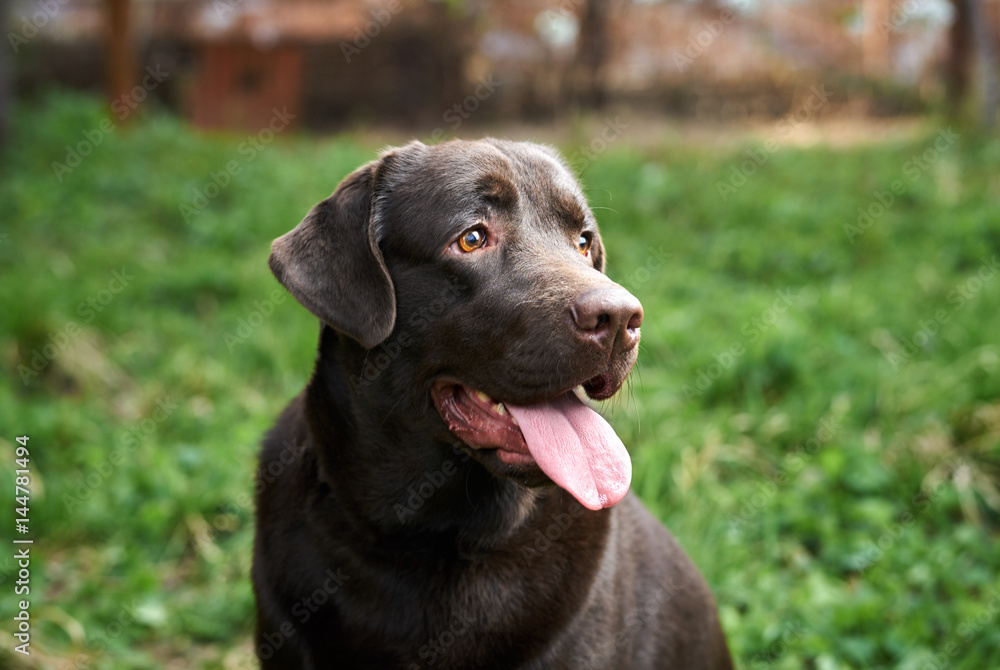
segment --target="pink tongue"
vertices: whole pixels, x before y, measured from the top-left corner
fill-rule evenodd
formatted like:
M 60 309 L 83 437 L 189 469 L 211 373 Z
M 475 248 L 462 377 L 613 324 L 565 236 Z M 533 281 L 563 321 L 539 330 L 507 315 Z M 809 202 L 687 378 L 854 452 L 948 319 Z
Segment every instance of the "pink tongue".
M 631 478 L 631 462 L 628 452 L 610 425 L 601 416 L 581 402 L 574 393 L 567 393 L 552 401 L 529 406 L 505 405 L 517 421 L 530 452 L 540 468 L 558 485 L 574 496 L 581 504 L 590 509 L 597 510 L 614 505 L 624 497 L 628 490 Z

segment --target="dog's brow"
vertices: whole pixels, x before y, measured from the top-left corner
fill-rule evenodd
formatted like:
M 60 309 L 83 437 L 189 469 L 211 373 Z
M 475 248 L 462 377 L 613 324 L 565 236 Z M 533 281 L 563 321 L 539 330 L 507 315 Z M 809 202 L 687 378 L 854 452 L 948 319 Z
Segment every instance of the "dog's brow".
M 564 227 L 573 232 L 580 230 L 586 224 L 586 211 L 576 197 L 572 194 L 561 191 L 554 191 L 547 207 L 551 212 L 554 218 Z
M 579 193 L 577 181 L 561 161 L 544 151 L 533 152 L 531 169 L 539 170 L 546 185 L 545 189 L 547 202 L 540 203 L 544 210 L 553 216 L 565 227 L 575 232 L 584 226 L 587 220 L 587 207 L 582 195 Z M 541 161 L 541 166 L 535 161 Z
M 516 203 L 518 196 L 517 190 L 513 183 L 504 175 L 493 172 L 488 172 L 477 179 L 476 186 L 480 195 L 489 201 L 503 207 L 511 207 Z

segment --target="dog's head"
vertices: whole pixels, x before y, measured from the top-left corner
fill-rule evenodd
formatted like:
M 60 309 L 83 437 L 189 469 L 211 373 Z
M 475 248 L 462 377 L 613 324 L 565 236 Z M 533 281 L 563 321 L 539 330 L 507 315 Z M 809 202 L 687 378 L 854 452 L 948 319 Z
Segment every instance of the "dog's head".
M 632 475 L 628 454 L 608 424 L 574 395 L 579 386 L 593 399 L 607 399 L 619 389 L 636 360 L 642 309 L 637 299 L 604 275 L 604 250 L 596 222 L 574 177 L 555 151 L 544 146 L 487 139 L 426 146 L 418 142 L 391 150 L 348 176 L 330 197 L 316 205 L 296 228 L 274 242 L 270 265 L 277 278 L 303 305 L 342 336 L 358 344 L 357 369 L 349 371 L 354 393 L 405 392 L 421 394 L 428 412 L 436 411 L 447 427 L 491 472 L 533 485 L 553 480 L 592 510 L 612 505 L 625 495 Z

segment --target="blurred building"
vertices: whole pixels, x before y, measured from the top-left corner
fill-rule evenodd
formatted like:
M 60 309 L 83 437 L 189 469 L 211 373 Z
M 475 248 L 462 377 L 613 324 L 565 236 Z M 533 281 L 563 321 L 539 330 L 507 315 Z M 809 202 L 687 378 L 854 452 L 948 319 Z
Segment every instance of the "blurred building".
M 351 122 L 382 121 L 417 124 L 462 93 L 462 69 L 470 43 L 444 4 L 408 0 L 374 3 L 357 0 L 132 0 L 130 22 L 140 70 L 149 67 L 168 74 L 151 94 L 201 127 L 257 129 L 267 124 L 275 108 L 286 109 L 303 125 L 326 129 Z M 65 0 L 65 4 L 24 48 L 26 55 L 18 64 L 18 89 L 28 94 L 54 81 L 78 88 L 102 90 L 104 79 L 105 2 Z M 25 15 L 30 16 L 35 4 L 22 4 Z
M 577 106 L 622 102 L 674 114 L 723 117 L 783 114 L 800 89 L 818 81 L 875 98 L 884 87 L 867 85 L 873 81 L 911 91 L 916 102 L 939 93 L 943 63 L 948 58 L 951 5 L 947 0 L 711 0 L 666 2 L 654 0 L 210 0 L 132 0 L 129 20 L 140 68 L 154 67 L 170 74 L 150 93 L 200 127 L 261 128 L 277 107 L 289 110 L 307 127 L 326 128 L 368 121 L 420 126 L 441 123 L 450 108 L 475 104 L 482 118 L 553 117 Z M 62 0 L 57 9 L 15 53 L 18 92 L 29 94 L 52 82 L 99 91 L 102 86 L 106 4 L 100 0 Z M 38 3 L 21 0 L 12 6 L 10 26 L 16 35 L 37 12 Z M 996 35 L 1000 0 L 983 0 Z M 488 96 L 477 94 L 491 80 Z

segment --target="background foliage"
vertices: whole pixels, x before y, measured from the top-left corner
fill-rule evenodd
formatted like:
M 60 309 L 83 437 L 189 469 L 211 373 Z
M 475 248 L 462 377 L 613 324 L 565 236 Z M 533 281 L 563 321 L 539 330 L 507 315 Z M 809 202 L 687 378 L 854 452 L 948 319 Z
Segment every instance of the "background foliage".
M 619 144 L 589 162 L 581 174 L 610 251 L 609 274 L 634 291 L 646 307 L 642 351 L 630 388 L 604 408 L 634 456 L 634 490 L 679 538 L 714 588 L 734 654 L 745 668 L 984 668 L 1000 666 L 1000 552 L 996 551 L 1000 504 L 1000 281 L 993 266 L 1000 243 L 1000 142 L 964 132 L 911 180 L 905 166 L 932 146 L 941 129 L 930 122 L 911 140 L 848 147 L 778 148 L 724 199 L 717 188 L 761 148 L 753 141 L 720 150 L 653 135 L 643 147 Z M 270 242 L 379 147 L 341 137 L 282 136 L 248 161 L 236 150 L 243 137 L 201 136 L 168 117 L 154 115 L 108 135 L 59 182 L 51 166 L 104 119 L 101 107 L 87 98 L 54 95 L 41 107 L 20 109 L 0 171 L 0 472 L 11 482 L 16 434 L 31 437 L 34 654 L 29 660 L 0 655 L 0 666 L 59 668 L 251 668 L 252 596 L 248 578 L 252 531 L 251 477 L 259 437 L 309 376 L 317 331 L 315 319 L 278 289 L 265 264 Z M 181 214 L 232 159 L 242 168 L 201 210 Z M 906 188 L 865 230 L 846 230 L 898 179 Z M 14 563 L 0 557 L 1 588 L 13 590 Z M 590 139 L 579 130 L 562 146 L 567 154 Z M 14 603 L 4 595 L 1 614 L 9 623 Z M 3 626 L 3 652 L 14 646 Z

